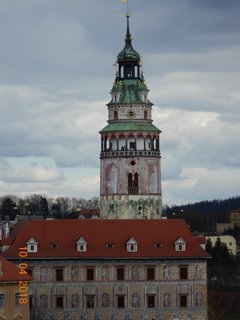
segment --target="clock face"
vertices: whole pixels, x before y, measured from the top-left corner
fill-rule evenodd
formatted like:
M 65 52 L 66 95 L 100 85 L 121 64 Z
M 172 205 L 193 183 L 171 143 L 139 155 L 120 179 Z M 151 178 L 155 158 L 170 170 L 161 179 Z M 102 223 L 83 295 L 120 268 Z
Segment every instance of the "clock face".
M 131 110 L 128 110 L 128 114 L 127 112 L 128 118 L 134 118 L 135 116 L 135 111 Z

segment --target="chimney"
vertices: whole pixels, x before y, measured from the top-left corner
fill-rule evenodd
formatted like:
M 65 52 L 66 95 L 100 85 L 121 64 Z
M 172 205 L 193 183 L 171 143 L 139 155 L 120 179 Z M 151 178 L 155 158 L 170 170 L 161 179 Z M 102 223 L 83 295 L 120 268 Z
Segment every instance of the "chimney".
M 9 224 L 10 223 L 6 222 L 5 227 L 5 237 L 6 239 L 9 237 L 10 231 Z

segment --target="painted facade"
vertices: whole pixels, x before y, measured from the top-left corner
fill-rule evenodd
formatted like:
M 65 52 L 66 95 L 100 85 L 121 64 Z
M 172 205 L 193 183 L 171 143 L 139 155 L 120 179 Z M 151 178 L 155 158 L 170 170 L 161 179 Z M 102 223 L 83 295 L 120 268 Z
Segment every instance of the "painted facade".
M 125 40 L 126 43 L 124 48 L 119 54 L 117 60 L 117 67 L 118 69 L 111 93 L 112 99 L 108 105 L 108 125 L 100 131 L 101 137 L 101 152 L 100 156 L 101 162 L 100 168 L 101 172 L 100 193 L 100 212 L 102 218 L 111 219 L 156 219 L 161 217 L 162 201 L 161 191 L 160 148 L 160 130 L 153 125 L 151 116 L 152 104 L 148 98 L 148 89 L 142 72 L 140 56 L 132 47 L 129 26 L 129 16 L 127 13 L 127 32 Z
M 19 270 L 15 265 L 0 257 L 0 320 L 29 320 L 29 303 L 26 299 L 26 303 L 20 303 L 20 297 L 21 299 L 19 288 L 19 280 L 22 279 L 23 281 L 30 280 L 30 276 L 23 276 L 22 275 L 20 279 Z
M 91 260 L 82 262 L 71 260 L 65 261 L 63 267 L 63 261 L 29 261 L 34 281 L 30 287 L 31 308 L 30 312 L 32 320 L 67 320 L 96 319 L 107 320 L 116 319 L 123 320 L 130 319 L 134 320 L 143 319 L 167 320 L 172 319 L 191 320 L 199 320 L 206 319 L 207 292 L 206 287 L 207 275 L 206 264 L 199 260 L 181 261 L 164 261 L 148 260 L 143 263 L 134 259 L 129 261 L 122 259 L 110 262 L 106 261 Z M 56 269 L 64 270 L 62 279 L 57 280 Z M 181 267 L 187 268 L 187 274 L 185 279 L 181 279 Z M 89 278 L 89 270 L 93 270 L 93 278 Z M 123 270 L 121 281 L 117 279 L 122 275 L 118 270 Z

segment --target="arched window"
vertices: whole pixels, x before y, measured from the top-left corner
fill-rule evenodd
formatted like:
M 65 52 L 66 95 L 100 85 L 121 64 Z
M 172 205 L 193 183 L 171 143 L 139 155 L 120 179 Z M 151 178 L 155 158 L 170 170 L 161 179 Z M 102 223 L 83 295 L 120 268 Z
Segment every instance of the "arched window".
M 126 65 L 125 68 L 125 77 L 127 78 L 131 78 L 132 76 L 132 69 L 131 65 Z
M 138 67 L 136 64 L 134 67 L 134 76 L 135 78 L 139 77 L 139 72 Z
M 138 173 L 135 173 L 134 176 L 134 194 L 138 194 Z
M 156 141 L 157 141 L 155 137 L 153 139 L 153 150 L 156 150 L 157 148 Z
M 132 173 L 129 173 L 128 176 L 128 193 L 131 194 L 133 193 L 133 184 Z
M 134 175 L 131 173 L 129 173 L 128 176 L 128 193 L 131 194 L 138 194 L 139 190 L 138 192 L 138 173 L 135 173 Z
M 144 113 L 144 119 L 146 120 L 148 117 L 147 110 L 145 110 Z
M 123 78 L 124 76 L 123 70 L 123 66 L 121 66 L 120 71 L 120 77 Z

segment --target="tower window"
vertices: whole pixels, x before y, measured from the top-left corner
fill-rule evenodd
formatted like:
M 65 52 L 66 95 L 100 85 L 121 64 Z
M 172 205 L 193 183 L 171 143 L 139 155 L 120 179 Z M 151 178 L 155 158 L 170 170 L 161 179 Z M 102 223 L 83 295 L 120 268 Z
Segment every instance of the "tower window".
M 139 77 L 139 70 L 137 65 L 135 65 L 134 68 L 134 76 L 135 78 Z
M 125 68 L 125 77 L 130 78 L 132 77 L 132 69 L 131 65 L 127 65 Z
M 118 111 L 114 111 L 114 120 L 117 120 L 118 118 Z
M 132 173 L 129 173 L 128 176 L 128 193 L 131 194 L 138 194 L 138 173 L 135 173 L 133 177 Z
M 135 150 L 136 143 L 135 142 L 131 142 L 129 143 L 130 149 L 134 149 Z
M 144 119 L 147 119 L 147 111 L 145 109 L 144 114 Z
M 138 173 L 135 173 L 134 176 L 134 194 L 138 194 Z
M 133 190 L 133 184 L 132 177 L 132 173 L 129 173 L 128 176 L 128 193 L 131 194 L 132 194 Z

